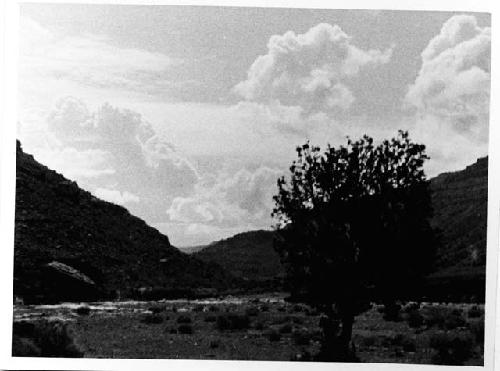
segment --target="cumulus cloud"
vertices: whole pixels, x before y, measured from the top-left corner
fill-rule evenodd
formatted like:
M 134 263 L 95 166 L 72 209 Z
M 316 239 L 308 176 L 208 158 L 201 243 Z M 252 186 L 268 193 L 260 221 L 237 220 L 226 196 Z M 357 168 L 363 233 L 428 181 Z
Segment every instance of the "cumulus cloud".
M 276 190 L 276 180 L 282 172 L 266 167 L 261 167 L 253 171 L 245 169 L 240 170 L 230 176 L 226 175 L 219 176 L 214 184 L 199 186 L 195 194 L 189 197 L 179 197 L 175 198 L 167 212 L 171 221 L 193 224 L 205 224 L 219 227 L 235 227 L 243 225 L 247 225 L 249 229 L 267 227 L 271 225 L 270 215 L 272 207 L 272 197 Z
M 448 122 L 455 131 L 477 141 L 486 141 L 488 132 L 489 110 L 490 80 L 491 29 L 487 27 L 480 27 L 475 17 L 470 15 L 458 15 L 451 18 L 443 25 L 439 34 L 432 39 L 421 54 L 422 66 L 414 83 L 410 86 L 406 96 L 406 101 L 416 108 L 422 118 L 422 122 L 430 121 L 425 116 L 433 116 Z
M 376 65 L 386 63 L 390 60 L 392 48 L 384 51 L 376 50 L 363 50 L 353 45 L 350 38 L 339 26 L 322 23 L 313 27 L 303 34 L 296 35 L 293 31 L 289 31 L 282 35 L 275 35 L 270 38 L 267 46 L 268 50 L 267 54 L 259 56 L 250 67 L 247 79 L 236 85 L 234 90 L 247 100 L 266 103 L 275 102 L 288 106 L 301 106 L 305 113 L 339 109 L 344 110 L 348 109 L 355 98 L 344 80 L 357 74 L 361 68 L 370 65 Z
M 182 62 L 162 54 L 141 49 L 124 48 L 113 45 L 110 39 L 103 36 L 87 34 L 83 35 L 60 35 L 49 30 L 28 17 L 21 17 L 20 26 L 20 72 L 26 80 L 34 78 L 39 79 L 45 77 L 70 80 L 86 85 L 102 87 L 116 87 L 148 92 L 153 82 L 157 82 L 154 88 L 161 89 L 158 83 L 164 80 L 159 78 L 164 71 Z
M 127 191 L 121 192 L 118 190 L 102 188 L 98 188 L 92 193 L 96 196 L 106 201 L 121 205 L 128 203 L 136 203 L 140 201 L 139 197 Z
M 57 102 L 46 120 L 47 129 L 34 152 L 38 160 L 78 182 L 88 189 L 99 189 L 99 196 L 112 202 L 133 204 L 134 211 L 142 215 L 163 215 L 175 196 L 190 195 L 200 178 L 195 166 L 162 136 L 157 134 L 150 123 L 135 111 L 116 107 L 106 103 L 91 112 L 83 101 L 73 97 L 64 97 Z M 114 189 L 128 190 L 128 192 L 119 192 Z M 114 184 L 112 191 L 106 185 Z

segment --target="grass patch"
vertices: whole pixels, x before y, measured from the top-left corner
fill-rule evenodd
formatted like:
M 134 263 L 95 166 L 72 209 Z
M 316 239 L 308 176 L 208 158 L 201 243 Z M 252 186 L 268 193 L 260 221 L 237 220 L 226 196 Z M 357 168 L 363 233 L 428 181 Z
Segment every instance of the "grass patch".
M 231 313 L 224 313 L 226 314 L 221 314 L 217 317 L 216 324 L 216 328 L 221 331 L 234 330 L 239 330 L 248 329 L 250 326 L 250 319 L 248 315 L 237 314 Z

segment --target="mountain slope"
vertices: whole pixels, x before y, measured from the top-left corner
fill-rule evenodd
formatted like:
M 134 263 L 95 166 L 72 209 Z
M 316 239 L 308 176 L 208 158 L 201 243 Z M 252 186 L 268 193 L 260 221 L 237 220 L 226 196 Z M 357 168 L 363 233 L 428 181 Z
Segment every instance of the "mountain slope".
M 208 264 L 185 254 L 170 245 L 168 238 L 138 218 L 133 216 L 124 208 L 98 199 L 61 175 L 40 164 L 30 155 L 24 153 L 18 141 L 17 150 L 17 164 L 14 269 L 14 295 L 33 301 L 42 301 L 52 294 L 55 286 L 47 276 L 47 265 L 55 261 L 68 265 L 97 284 L 101 293 L 129 293 L 141 287 L 161 287 L 167 289 L 210 287 L 225 288 L 232 278 L 215 264 Z M 61 285 L 66 280 L 60 280 Z
M 278 255 L 273 248 L 273 239 L 274 233 L 271 231 L 260 230 L 256 231 L 245 232 L 223 240 L 212 243 L 203 249 L 192 255 L 206 262 L 214 262 L 220 265 L 236 277 L 240 277 L 248 280 L 261 281 L 270 280 L 284 275 L 284 270 L 282 266 Z
M 438 254 L 436 264 L 437 270 L 459 270 L 465 267 L 476 267 L 483 271 L 486 263 L 487 196 L 488 178 L 488 157 L 478 159 L 474 164 L 461 171 L 441 174 L 431 180 L 432 200 L 434 211 L 433 224 L 441 230 L 443 235 L 443 245 Z

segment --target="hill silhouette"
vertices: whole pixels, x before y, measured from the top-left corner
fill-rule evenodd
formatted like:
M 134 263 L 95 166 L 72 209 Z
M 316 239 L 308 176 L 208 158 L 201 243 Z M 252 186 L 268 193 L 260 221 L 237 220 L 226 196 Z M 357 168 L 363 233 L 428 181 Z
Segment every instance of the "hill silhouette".
M 14 270 L 14 294 L 29 302 L 68 300 L 77 300 L 83 297 L 93 298 L 118 295 L 131 295 L 141 289 L 143 293 L 145 288 L 161 288 L 165 293 L 204 288 L 225 289 L 232 283 L 232 277 L 216 264 L 204 262 L 181 252 L 170 244 L 168 237 L 148 225 L 142 220 L 130 214 L 125 208 L 99 199 L 78 187 L 76 183 L 38 163 L 32 156 L 24 153 L 18 140 L 17 144 Z
M 232 237 L 215 242 L 192 254 L 198 258 L 206 262 L 216 262 L 235 276 L 250 280 L 268 280 L 284 276 L 284 269 L 281 265 L 279 255 L 273 250 L 273 231 L 257 230 L 238 234 Z

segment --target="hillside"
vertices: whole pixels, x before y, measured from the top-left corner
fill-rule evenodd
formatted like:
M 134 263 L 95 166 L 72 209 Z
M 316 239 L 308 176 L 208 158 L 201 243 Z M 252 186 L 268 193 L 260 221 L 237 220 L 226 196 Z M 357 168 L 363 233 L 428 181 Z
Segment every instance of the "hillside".
M 443 231 L 443 246 L 439 252 L 436 267 L 440 270 L 459 270 L 466 267 L 477 267 L 483 271 L 486 263 L 486 238 L 487 216 L 488 158 L 484 157 L 461 171 L 441 174 L 431 180 L 432 200 L 434 211 L 433 224 Z
M 258 231 L 245 232 L 223 240 L 212 243 L 205 248 L 193 254 L 196 257 L 206 262 L 214 262 L 220 265 L 236 277 L 241 277 L 247 280 L 254 280 L 261 281 L 270 280 L 284 275 L 284 270 L 282 266 L 278 255 L 273 248 L 273 231 L 258 230 Z
M 125 208 L 101 200 L 78 187 L 76 183 L 38 163 L 32 156 L 24 153 L 18 141 L 17 146 L 16 203 L 14 265 L 14 294 L 28 301 L 79 299 L 71 296 L 84 287 L 92 292 L 90 296 L 130 295 L 141 287 L 156 287 L 165 290 L 175 290 L 199 288 L 226 288 L 232 279 L 218 265 L 205 263 L 174 248 L 166 237 L 140 219 L 131 215 Z M 93 291 L 89 288 L 94 284 Z

